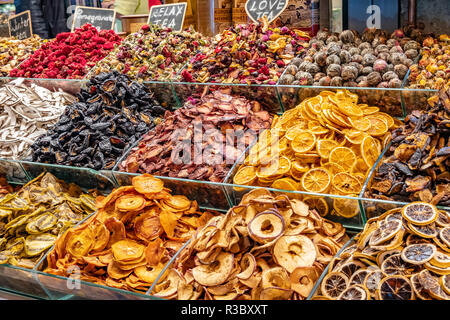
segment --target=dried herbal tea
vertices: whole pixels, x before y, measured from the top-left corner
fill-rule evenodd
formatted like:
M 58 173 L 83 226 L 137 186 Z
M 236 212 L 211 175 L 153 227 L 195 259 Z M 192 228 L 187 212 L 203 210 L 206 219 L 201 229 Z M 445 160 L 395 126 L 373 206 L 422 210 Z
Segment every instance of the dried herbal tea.
M 8 77 L 11 70 L 17 67 L 21 62 L 25 60 L 46 41 L 42 39 L 37 35 L 33 35 L 32 37 L 23 40 L 19 40 L 14 38 L 0 38 L 0 76 L 4 77 Z
M 230 90 L 221 91 L 217 90 L 198 99 L 190 98 L 184 106 L 172 113 L 166 112 L 165 120 L 143 137 L 138 146 L 132 149 L 126 160 L 118 166 L 121 171 L 136 173 L 148 173 L 157 175 L 217 182 L 222 182 L 232 165 L 250 143 L 256 139 L 258 133 L 263 130 L 269 128 L 273 118 L 268 112 L 263 110 L 260 104 L 255 101 L 250 101 L 243 97 L 230 95 Z
M 226 214 L 212 218 L 206 225 L 195 233 L 189 244 L 180 254 L 165 280 L 155 286 L 150 295 L 169 299 L 190 300 L 232 300 L 238 298 L 245 300 L 304 300 L 310 293 L 321 273 L 348 238 L 342 225 L 322 218 L 315 210 L 311 210 L 305 203 L 295 199 L 290 199 L 285 195 L 275 195 L 265 189 L 256 189 L 246 194 L 239 205 L 232 208 Z
M 44 272 L 67 277 L 73 264 L 80 268 L 81 274 L 80 279 L 98 284 L 141 293 L 145 293 L 153 283 L 166 264 L 182 246 L 194 233 L 215 215 L 211 212 L 200 212 L 196 201 L 191 201 L 183 195 L 171 195 L 170 189 L 165 188 L 163 181 L 147 174 L 133 177 L 131 186 L 125 186 L 115 189 L 109 196 L 97 198 L 97 204 L 98 212 L 78 227 L 70 229 L 58 239 L 54 248 L 47 257 L 48 265 Z M 168 271 L 162 276 L 160 281 L 165 281 L 168 275 Z
M 323 279 L 313 299 L 330 300 L 450 300 L 450 214 L 424 202 L 414 202 L 402 207 L 397 208 L 384 212 L 380 217 L 369 219 L 362 232 L 357 235 L 354 243 L 342 251 L 330 264 L 329 272 Z
M 436 95 L 428 99 L 428 111 L 414 110 L 405 119 L 405 124 L 392 132 L 392 143 L 375 173 L 366 195 L 372 198 L 401 201 L 424 201 L 436 205 L 450 206 L 450 143 L 449 139 L 450 133 L 450 88 L 447 86 Z
M 8 264 L 28 268 L 33 268 L 37 262 L 54 243 L 58 236 L 95 211 L 95 200 L 96 192 L 84 193 L 77 185 L 65 183 L 49 173 L 43 173 L 22 187 L 15 193 L 9 193 L 0 199 L 0 264 Z
M 77 97 L 77 101 L 68 107 L 57 123 L 44 135 L 38 138 L 31 147 L 32 151 L 31 160 L 37 162 L 59 164 L 96 169 L 112 169 L 123 152 L 149 130 L 154 127 L 155 117 L 161 116 L 165 111 L 154 98 L 152 93 L 144 85 L 131 81 L 127 76 L 115 71 L 110 73 L 102 73 L 89 81 L 87 89 L 83 89 Z

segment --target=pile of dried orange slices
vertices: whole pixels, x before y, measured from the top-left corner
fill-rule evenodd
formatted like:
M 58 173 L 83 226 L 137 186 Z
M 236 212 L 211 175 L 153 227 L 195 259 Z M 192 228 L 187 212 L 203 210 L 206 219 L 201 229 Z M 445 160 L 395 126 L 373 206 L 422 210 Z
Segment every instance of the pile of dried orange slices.
M 279 118 L 274 120 L 271 129 L 262 133 L 257 143 L 250 149 L 249 154 L 235 175 L 233 182 L 240 185 L 255 185 L 280 189 L 353 196 L 358 195 L 368 174 L 384 148 L 390 140 L 390 131 L 397 127 L 399 122 L 387 114 L 379 111 L 379 107 L 371 107 L 365 104 L 358 104 L 358 96 L 346 90 L 338 90 L 337 92 L 323 91 L 317 96 L 305 100 L 295 108 L 287 111 Z M 348 217 L 355 215 L 357 211 L 338 210 L 343 206 L 334 207 L 334 213 Z M 325 215 L 330 212 L 321 212 L 319 207 L 315 209 Z
M 390 210 L 378 217 L 370 219 L 363 230 L 356 238 L 356 243 L 347 248 L 336 258 L 330 264 L 329 271 L 323 279 L 315 299 L 352 300 L 411 300 L 415 299 L 430 300 L 434 299 L 445 300 L 450 300 L 450 214 L 424 202 L 413 202 L 403 207 Z

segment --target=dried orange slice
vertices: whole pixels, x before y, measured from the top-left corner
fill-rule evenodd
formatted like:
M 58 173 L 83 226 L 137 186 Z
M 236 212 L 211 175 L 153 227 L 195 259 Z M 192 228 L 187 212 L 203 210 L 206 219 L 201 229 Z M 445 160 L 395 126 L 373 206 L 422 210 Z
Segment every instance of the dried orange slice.
M 301 180 L 301 184 L 303 189 L 308 192 L 323 193 L 327 191 L 330 185 L 331 177 L 328 171 L 324 169 L 320 168 L 316 168 L 310 170 L 303 175 Z
M 379 223 L 378 227 L 372 235 L 370 239 L 369 243 L 371 246 L 375 246 L 383 243 L 391 239 L 401 230 L 402 226 L 402 222 L 401 220 L 393 219 L 395 220 L 388 221 L 384 220 Z
M 385 259 L 381 265 L 381 270 L 387 275 L 396 275 L 409 276 L 416 272 L 416 271 L 418 267 L 409 263 L 405 262 L 401 257 L 401 254 L 394 254 Z
M 358 118 L 349 117 L 348 119 L 353 128 L 359 131 L 366 131 L 370 129 L 371 125 L 371 124 L 370 120 L 364 117 Z
M 238 171 L 234 177 L 233 180 L 234 184 L 241 185 L 247 185 L 251 184 L 257 179 L 256 174 L 256 168 L 253 166 L 245 166 L 238 170 Z
M 344 194 L 356 194 L 360 192 L 362 187 L 360 181 L 356 178 L 349 174 L 344 172 L 343 172 L 336 174 L 332 179 L 332 183 L 333 187 L 337 189 L 340 192 Z
M 323 197 L 318 197 L 310 196 L 304 198 L 303 201 L 305 203 L 309 206 L 310 209 L 313 209 L 317 211 L 321 216 L 326 216 L 330 210 L 326 201 Z
M 333 176 L 341 172 L 345 172 L 344 168 L 340 165 L 336 163 L 332 162 L 328 162 L 324 164 L 323 163 L 322 168 L 328 170 L 331 175 L 332 176 Z
M 303 153 L 311 150 L 314 148 L 316 141 L 316 136 L 310 132 L 308 131 L 303 131 L 295 136 L 291 143 L 291 147 L 294 152 L 299 153 Z
M 414 244 L 410 245 L 403 249 L 401 256 L 404 261 L 413 264 L 420 265 L 425 263 L 429 261 L 433 258 L 437 251 L 436 247 L 432 244 L 426 243 L 420 244 Z
M 293 141 L 296 136 L 305 131 L 308 127 L 307 123 L 305 122 L 301 122 L 290 128 L 286 131 L 285 136 L 288 140 Z
M 381 300 L 414 300 L 414 292 L 411 284 L 407 277 L 401 276 L 395 275 L 397 276 L 389 276 L 381 280 L 378 286 L 378 294 Z
M 344 292 L 347 287 L 349 282 L 348 277 L 344 273 L 340 272 L 329 272 L 324 278 L 321 284 L 321 293 L 325 296 L 332 299 L 337 299 L 342 292 Z
M 438 212 L 435 206 L 424 202 L 413 202 L 403 207 L 402 212 L 402 216 L 408 221 L 413 224 L 421 226 L 430 224 L 434 222 L 438 217 Z
M 395 123 L 393 118 L 388 114 L 383 112 L 379 112 L 378 111 L 377 116 L 381 116 L 382 117 L 386 120 L 388 127 L 388 128 L 392 128 L 393 127 Z
M 346 115 L 350 117 L 361 117 L 364 115 L 363 110 L 360 106 L 356 105 L 357 104 L 342 102 L 344 103 L 337 103 L 337 107 L 339 111 Z
M 363 140 L 361 144 L 361 151 L 360 151 L 363 159 L 368 168 L 372 168 L 375 163 L 380 155 L 381 151 L 380 149 L 379 151 L 379 144 L 378 144 L 376 139 L 370 136 L 366 136 Z
M 325 139 L 321 139 L 317 141 L 316 148 L 318 153 L 322 158 L 327 159 L 328 159 L 331 152 L 333 150 L 337 147 L 339 146 L 337 141 L 333 140 Z
M 370 128 L 366 131 L 369 135 L 378 137 L 383 135 L 386 134 L 389 128 L 386 120 L 382 117 L 380 117 L 376 115 L 371 115 L 367 116 L 367 118 L 370 122 L 371 124 Z
M 145 207 L 146 199 L 142 196 L 140 195 L 128 194 L 120 197 L 116 200 L 115 205 L 117 210 L 124 211 L 136 211 L 140 210 Z
M 440 239 L 449 247 L 450 247 L 450 227 L 447 227 L 440 230 L 439 235 Z
M 270 161 L 267 165 L 261 165 L 256 171 L 256 176 L 259 178 L 266 178 L 271 176 L 275 176 L 280 167 L 280 164 L 278 160 L 272 160 L 274 161 Z
M 136 191 L 143 194 L 152 193 L 158 193 L 162 191 L 164 187 L 164 184 L 162 180 L 156 178 L 149 174 L 144 174 L 142 175 L 133 177 L 132 180 L 132 184 Z
M 368 290 L 363 287 L 359 285 L 351 285 L 346 289 L 338 296 L 337 300 L 369 300 L 370 298 L 370 294 Z
M 356 163 L 357 159 L 355 153 L 350 149 L 346 147 L 338 147 L 334 149 L 330 153 L 329 157 L 329 161 L 332 162 L 339 164 L 340 166 L 344 168 L 347 172 L 351 170 Z
M 287 190 L 298 191 L 300 188 L 298 183 L 292 179 L 290 178 L 283 178 L 281 179 L 275 180 L 271 186 L 271 188 L 283 190 Z
M 379 112 L 379 108 L 377 107 L 368 107 L 366 104 L 366 107 L 361 107 L 362 111 L 363 111 L 363 115 L 369 115 L 374 114 L 378 112 Z

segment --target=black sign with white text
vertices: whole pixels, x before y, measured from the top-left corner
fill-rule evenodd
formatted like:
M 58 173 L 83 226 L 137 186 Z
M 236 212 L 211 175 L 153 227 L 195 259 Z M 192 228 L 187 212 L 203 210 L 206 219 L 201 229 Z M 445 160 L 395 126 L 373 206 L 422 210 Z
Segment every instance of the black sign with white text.
M 114 29 L 114 25 L 116 16 L 115 10 L 109 9 L 95 8 L 91 7 L 77 6 L 74 14 L 72 28 L 72 32 L 77 28 L 79 28 L 86 24 L 90 24 L 95 27 L 99 30 L 110 30 Z
M 152 23 L 160 26 L 163 28 L 170 28 L 175 31 L 180 31 L 182 30 L 186 12 L 187 7 L 187 3 L 183 2 L 184 3 L 179 3 L 163 5 L 156 5 L 151 7 L 149 17 L 148 24 Z
M 32 37 L 33 34 L 32 29 L 32 24 L 31 20 L 30 11 L 28 10 L 17 15 L 10 17 L 8 22 L 9 24 L 9 28 L 10 36 L 15 37 L 20 40 L 26 39 Z

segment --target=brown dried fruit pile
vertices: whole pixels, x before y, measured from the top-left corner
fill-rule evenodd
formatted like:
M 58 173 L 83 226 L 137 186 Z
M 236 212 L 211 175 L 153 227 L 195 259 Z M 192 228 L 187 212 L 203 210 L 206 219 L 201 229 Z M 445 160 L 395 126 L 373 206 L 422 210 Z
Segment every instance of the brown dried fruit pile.
M 391 199 L 399 201 L 414 201 L 418 200 L 446 206 L 450 205 L 450 146 L 449 142 L 450 126 L 450 89 L 448 86 L 439 92 L 439 94 L 428 99 L 429 107 L 427 111 L 414 110 L 405 120 L 405 124 L 392 133 L 392 144 L 385 157 L 375 174 L 369 193 L 370 198 Z
M 146 292 L 169 260 L 194 233 L 196 229 L 203 226 L 214 215 L 209 212 L 200 212 L 196 201 L 192 201 L 181 195 L 172 196 L 161 180 L 149 175 L 143 175 L 133 177 L 131 186 L 124 186 L 116 189 L 106 197 L 97 197 L 97 204 L 98 212 L 80 226 L 70 229 L 57 240 L 55 247 L 47 257 L 48 266 L 45 272 L 66 277 L 75 264 L 81 269 L 80 279 L 98 284 L 141 293 Z M 160 280 L 165 280 L 167 273 Z
M 273 118 L 268 112 L 261 109 L 261 105 L 255 101 L 250 101 L 243 97 L 237 96 L 231 96 L 228 91 L 216 91 L 198 99 L 189 99 L 184 106 L 173 113 L 167 112 L 165 116 L 165 120 L 143 138 L 137 147 L 133 148 L 128 158 L 121 163 L 119 167 L 121 171 L 147 173 L 163 176 L 222 182 L 232 165 L 242 153 L 244 148 L 250 144 L 257 136 L 259 132 L 270 127 Z M 232 133 L 237 135 L 237 144 L 230 140 Z
M 211 219 L 206 226 L 197 232 L 190 243 L 181 253 L 168 275 L 167 280 L 155 286 L 154 290 L 151 294 L 160 297 L 183 300 L 196 299 L 236 299 L 247 300 L 296 299 L 301 300 L 307 297 L 323 270 L 347 239 L 344 228 L 339 224 L 324 219 L 314 210 L 309 210 L 308 206 L 299 200 L 290 199 L 285 195 L 275 196 L 266 189 L 256 189 L 245 195 L 240 204 L 229 210 L 227 214 Z

